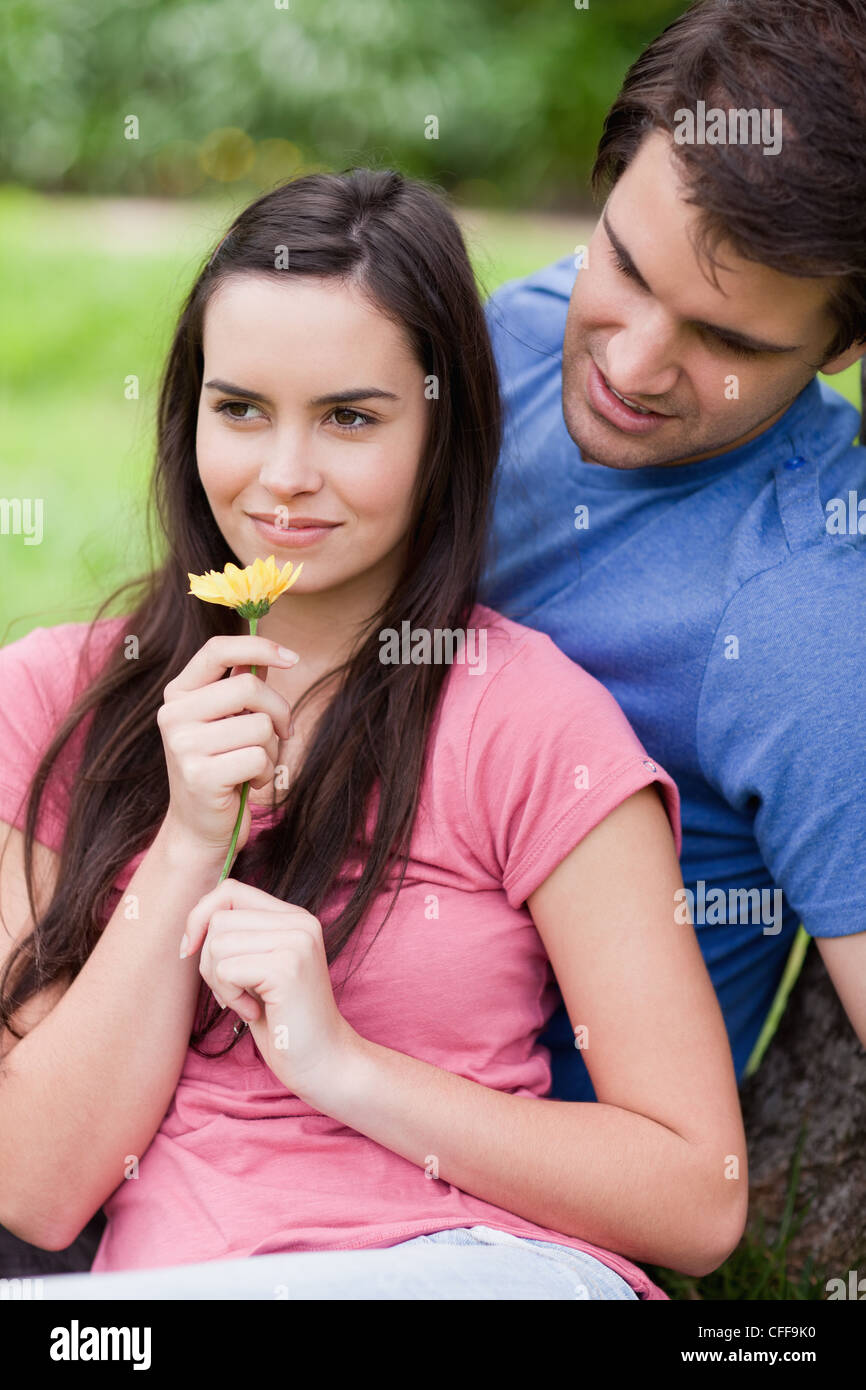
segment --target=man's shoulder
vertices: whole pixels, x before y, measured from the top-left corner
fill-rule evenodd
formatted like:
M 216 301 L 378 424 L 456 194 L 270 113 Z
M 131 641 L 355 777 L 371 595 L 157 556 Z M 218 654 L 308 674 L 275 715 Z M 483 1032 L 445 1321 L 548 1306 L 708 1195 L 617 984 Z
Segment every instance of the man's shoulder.
M 866 536 L 827 538 L 780 553 L 775 563 L 755 568 L 732 593 L 725 612 L 737 609 L 752 628 L 759 624 L 766 627 L 767 641 L 775 634 L 774 643 L 784 643 L 790 635 L 785 624 L 796 621 L 796 630 L 803 636 L 816 624 L 825 631 L 838 625 L 848 626 L 852 619 L 860 625 L 862 609 L 854 611 L 847 605 L 866 602 Z M 862 660 L 866 665 L 866 648 L 862 645 Z
M 790 589 L 802 610 L 822 604 L 827 590 L 845 582 L 848 573 L 856 584 L 866 557 L 866 448 L 854 443 L 859 418 L 854 406 L 817 378 L 804 394 L 787 422 L 783 421 L 768 435 L 766 445 L 755 439 L 742 465 L 711 480 L 707 489 L 695 495 L 696 521 L 692 538 L 701 556 L 704 574 L 712 583 L 725 606 L 747 601 L 750 612 L 757 613 L 762 606 L 773 608 L 779 594 Z M 715 543 L 707 547 L 707 525 Z
M 506 341 L 527 353 L 560 354 L 562 346 L 563 332 L 571 294 L 578 271 L 574 255 L 568 255 L 526 276 L 507 280 L 491 294 L 485 306 L 489 329 L 497 352 Z
M 858 499 L 866 502 L 866 450 L 853 445 L 845 458 L 833 458 L 826 478 L 815 460 L 792 460 L 798 467 L 777 466 L 773 478 L 774 494 L 758 523 L 751 521 L 750 565 L 740 571 L 721 604 L 702 679 L 701 711 L 724 705 L 734 710 L 747 700 L 749 727 L 762 727 L 767 720 L 785 728 L 796 715 L 805 719 L 823 713 L 841 721 L 841 709 L 852 708 L 859 724 L 862 685 L 866 677 L 866 645 L 858 640 L 866 596 L 866 506 L 858 515 Z M 851 488 L 838 498 L 825 496 L 836 480 L 851 481 Z M 779 524 L 764 531 L 764 518 L 774 510 Z M 743 532 L 735 532 L 731 540 L 736 554 Z
M 840 499 L 844 498 L 847 507 L 851 502 L 852 491 L 857 494 L 857 504 L 863 503 L 862 531 L 856 533 L 866 536 L 866 447 L 853 441 L 860 424 L 858 410 L 832 386 L 818 377 L 820 408 L 814 423 L 814 450 L 818 465 L 820 498 L 827 522 L 828 534 L 838 534 L 833 518 L 838 514 Z
M 866 448 L 853 441 L 858 422 L 856 409 L 825 382 L 820 381 L 816 408 L 810 417 L 808 431 L 799 434 L 796 447 L 775 460 L 766 499 L 778 519 L 778 561 L 784 569 L 811 575 L 816 586 L 844 581 L 839 577 L 853 565 L 851 573 L 860 577 L 866 557 Z

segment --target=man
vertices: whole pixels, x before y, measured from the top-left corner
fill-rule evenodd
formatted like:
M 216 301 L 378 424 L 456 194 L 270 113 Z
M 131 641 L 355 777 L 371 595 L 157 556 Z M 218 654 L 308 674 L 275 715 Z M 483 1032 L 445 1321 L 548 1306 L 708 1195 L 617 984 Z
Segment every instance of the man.
M 546 633 L 615 695 L 647 749 L 677 781 L 682 797 L 684 899 L 672 906 L 681 922 L 692 920 L 722 1007 L 739 1080 L 772 1002 L 799 921 L 814 939 L 853 1026 L 866 1046 L 866 448 L 855 447 L 857 412 L 815 376 L 842 372 L 866 353 L 866 84 L 858 55 L 866 51 L 866 9 L 855 0 L 701 0 L 663 33 L 632 67 L 605 124 L 592 179 L 610 193 L 589 247 L 493 294 L 487 309 L 506 403 L 506 432 L 482 601 Z M 553 1096 L 589 1100 L 595 1096 L 563 1006 L 541 1039 L 553 1047 Z

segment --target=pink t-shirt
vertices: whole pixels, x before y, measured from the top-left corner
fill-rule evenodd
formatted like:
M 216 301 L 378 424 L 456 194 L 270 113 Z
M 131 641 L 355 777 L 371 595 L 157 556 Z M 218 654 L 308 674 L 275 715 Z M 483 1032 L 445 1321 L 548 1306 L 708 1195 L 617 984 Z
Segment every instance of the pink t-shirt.
M 616 701 L 596 679 L 562 653 L 549 637 L 478 605 L 471 616 L 477 645 L 451 667 L 433 731 L 406 877 L 394 910 L 381 926 L 391 896 L 383 894 L 331 968 L 339 1008 L 360 1036 L 515 1096 L 546 1096 L 552 1084 L 548 1050 L 536 1042 L 558 1004 L 556 981 L 525 901 L 584 836 L 624 799 L 651 782 L 659 785 L 680 853 L 679 795 L 674 781 L 647 754 Z M 414 1163 L 304 1103 L 274 1078 L 248 1032 L 227 1056 L 210 1061 L 190 1049 L 171 1104 L 140 1164 L 137 1179 L 122 1180 L 104 1206 L 108 1222 L 93 1265 L 93 1272 L 150 1267 L 285 1251 L 315 1251 L 386 1247 L 425 1233 L 478 1224 L 587 1251 L 621 1274 L 642 1299 L 667 1297 L 633 1262 L 589 1243 L 533 1223 L 429 1174 L 425 1154 Z M 73 623 L 35 630 L 0 650 L 0 818 L 24 827 L 19 805 L 41 750 L 87 674 L 76 665 L 87 624 Z M 39 824 L 39 839 L 59 850 L 63 823 L 63 793 L 60 784 Z M 121 643 L 127 620 L 114 618 L 98 625 L 99 641 Z M 356 862 L 320 916 L 326 921 L 345 899 Z M 139 853 L 117 878 L 111 912 L 143 856 Z M 231 1038 L 229 1014 L 204 1044 L 212 1049 Z M 252 834 L 271 819 L 269 807 L 255 807 Z

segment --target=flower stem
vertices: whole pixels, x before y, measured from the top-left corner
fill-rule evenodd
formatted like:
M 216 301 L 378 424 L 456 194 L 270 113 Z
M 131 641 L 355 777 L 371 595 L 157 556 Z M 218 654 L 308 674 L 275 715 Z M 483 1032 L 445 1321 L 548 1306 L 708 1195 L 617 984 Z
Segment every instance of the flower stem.
M 247 780 L 243 785 L 241 792 L 240 806 L 231 842 L 225 863 L 218 882 L 222 882 L 228 875 L 232 862 L 247 801 L 250 784 Z M 258 618 L 249 618 L 250 635 L 256 635 Z M 256 665 L 251 665 L 251 674 L 256 675 Z

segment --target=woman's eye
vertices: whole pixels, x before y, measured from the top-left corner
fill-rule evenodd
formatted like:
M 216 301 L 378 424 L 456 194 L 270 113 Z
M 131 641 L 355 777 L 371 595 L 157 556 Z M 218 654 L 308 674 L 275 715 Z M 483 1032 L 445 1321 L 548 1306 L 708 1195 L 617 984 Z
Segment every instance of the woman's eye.
M 332 413 L 332 417 L 339 428 L 349 432 L 353 432 L 363 427 L 364 425 L 373 423 L 372 417 L 357 411 L 350 408 L 336 408 Z M 337 419 L 339 415 L 353 417 L 362 423 L 359 424 L 347 424 Z
M 250 418 L 242 415 L 236 415 L 230 412 L 234 409 L 239 409 L 243 411 L 251 409 L 256 411 L 257 407 L 248 402 L 234 401 L 224 401 L 213 408 L 219 413 L 226 415 L 229 419 L 240 421 Z
M 372 417 L 350 408 L 335 408 L 330 416 L 338 428 L 346 432 L 354 432 L 370 424 L 375 423 Z M 242 412 L 251 411 L 258 411 L 258 407 L 248 402 L 228 400 L 220 403 L 213 407 L 217 413 L 223 414 L 232 421 L 244 422 L 256 418 Z

